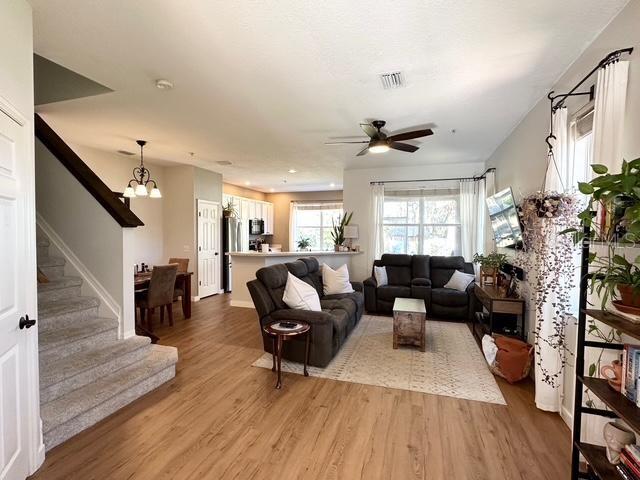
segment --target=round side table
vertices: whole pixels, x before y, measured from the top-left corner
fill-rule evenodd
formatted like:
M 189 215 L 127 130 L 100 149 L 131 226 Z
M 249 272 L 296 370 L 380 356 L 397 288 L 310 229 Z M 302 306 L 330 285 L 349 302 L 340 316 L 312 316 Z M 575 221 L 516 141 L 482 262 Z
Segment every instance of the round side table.
M 282 386 L 281 373 L 281 367 L 283 343 L 293 339 L 301 335 L 305 335 L 305 349 L 304 372 L 304 376 L 308 376 L 307 366 L 309 353 L 310 335 L 310 325 L 303 321 L 276 321 L 268 324 L 263 327 L 264 332 L 271 336 L 273 340 L 272 356 L 273 360 L 272 371 L 277 372 L 277 382 L 275 388 L 279 390 Z M 290 323 L 292 326 L 288 328 L 280 325 Z

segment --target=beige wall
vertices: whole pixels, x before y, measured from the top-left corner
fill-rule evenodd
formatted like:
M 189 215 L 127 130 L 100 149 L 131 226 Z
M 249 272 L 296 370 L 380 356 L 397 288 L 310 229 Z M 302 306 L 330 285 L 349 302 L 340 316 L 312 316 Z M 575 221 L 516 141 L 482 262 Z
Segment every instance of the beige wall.
M 274 204 L 274 234 L 271 240 L 272 244 L 281 244 L 283 251 L 295 250 L 295 246 L 289 246 L 289 227 L 290 205 L 292 201 L 306 201 L 337 200 L 342 201 L 342 191 L 336 191 L 300 192 L 276 193 L 266 194 L 265 200 Z
M 133 255 L 135 262 L 139 264 L 143 262 L 152 265 L 166 263 L 163 244 L 163 206 L 166 198 L 155 199 L 147 197 L 138 197 L 131 199 L 131 210 L 143 221 L 144 226 L 133 229 L 134 248 Z M 72 148 L 80 157 L 112 191 L 122 192 L 131 178 L 133 168 L 139 165 L 139 156 L 125 156 L 88 147 L 77 145 L 71 145 Z M 163 167 L 145 161 L 151 172 L 152 177 L 157 183 L 162 193 L 166 195 L 164 188 L 165 179 Z
M 164 251 L 163 258 L 177 257 L 182 258 L 189 258 L 189 270 L 193 271 L 196 262 L 195 241 L 194 182 L 194 167 L 185 165 L 165 168 L 165 177 L 162 190 L 164 202 L 163 201 L 164 243 L 163 247 Z M 192 279 L 192 295 L 197 295 L 196 290 L 197 283 L 195 275 Z
M 640 157 L 640 64 L 639 52 L 637 48 L 640 43 L 640 29 L 638 25 L 640 17 L 640 1 L 631 1 L 625 8 L 605 29 L 574 63 L 555 85 L 549 86 L 549 90 L 561 93 L 567 92 L 609 52 L 626 47 L 637 47 L 632 55 L 628 57 L 630 61 L 625 124 L 623 144 L 623 157 L 629 160 Z M 549 124 L 549 104 L 547 98 L 542 98 L 490 157 L 487 162 L 487 166 L 496 167 L 496 185 L 499 190 L 511 186 L 517 201 L 540 188 L 545 170 L 546 148 L 544 140 L 548 132 Z M 564 375 L 564 392 L 561 415 L 570 424 L 573 407 L 573 368 L 569 362 Z M 602 423 L 607 420 L 593 417 L 585 420 L 583 431 L 589 441 L 596 443 L 601 441 Z M 586 101 L 582 98 L 578 97 L 567 103 L 570 116 Z M 575 345 L 576 331 L 574 325 L 569 325 L 567 336 L 567 345 Z M 530 310 L 526 321 L 529 332 L 529 339 L 533 338 L 534 318 Z M 587 90 L 595 81 L 595 74 L 581 90 Z M 605 363 L 612 359 L 605 356 Z
M 223 190 L 224 194 L 238 196 L 262 201 L 266 201 L 266 194 L 262 192 L 227 183 L 223 183 Z

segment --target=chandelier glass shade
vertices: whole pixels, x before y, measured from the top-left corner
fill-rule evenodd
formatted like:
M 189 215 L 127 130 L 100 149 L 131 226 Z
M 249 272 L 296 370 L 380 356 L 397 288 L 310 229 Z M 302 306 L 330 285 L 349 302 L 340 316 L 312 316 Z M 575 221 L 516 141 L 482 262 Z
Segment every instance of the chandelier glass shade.
M 130 198 L 149 196 L 151 198 L 163 198 L 155 180 L 151 179 L 150 172 L 144 165 L 143 154 L 143 149 L 146 143 L 144 140 L 137 140 L 136 142 L 140 147 L 140 166 L 133 168 L 133 177 L 129 182 L 123 193 L 123 197 Z M 150 191 L 147 189 L 151 187 Z

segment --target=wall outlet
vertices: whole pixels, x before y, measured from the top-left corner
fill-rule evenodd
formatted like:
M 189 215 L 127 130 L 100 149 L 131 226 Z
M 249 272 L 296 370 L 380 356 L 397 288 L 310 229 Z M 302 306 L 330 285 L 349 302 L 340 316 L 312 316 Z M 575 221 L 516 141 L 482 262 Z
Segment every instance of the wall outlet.
M 190 249 L 190 245 L 183 245 L 183 250 L 186 254 L 187 253 L 191 251 Z

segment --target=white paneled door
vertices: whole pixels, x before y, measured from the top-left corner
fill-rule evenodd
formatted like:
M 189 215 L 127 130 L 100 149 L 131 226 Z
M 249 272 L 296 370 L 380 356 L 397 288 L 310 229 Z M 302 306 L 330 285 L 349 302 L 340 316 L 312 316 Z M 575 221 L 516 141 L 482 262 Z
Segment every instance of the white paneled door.
M 221 208 L 218 203 L 202 200 L 198 200 L 198 296 L 201 298 L 215 294 L 220 293 L 221 285 L 221 259 L 220 255 L 221 249 L 220 233 L 221 227 Z
M 33 195 L 34 183 L 30 125 L 15 114 L 11 116 L 4 112 L 11 113 L 0 97 L 0 266 L 0 376 L 0 480 L 24 479 L 29 473 L 33 464 L 32 452 L 42 443 L 37 436 L 39 420 L 37 337 L 35 302 L 35 217 Z

